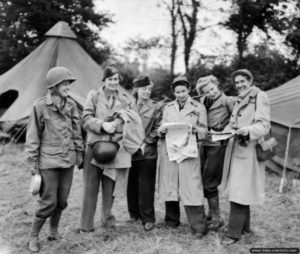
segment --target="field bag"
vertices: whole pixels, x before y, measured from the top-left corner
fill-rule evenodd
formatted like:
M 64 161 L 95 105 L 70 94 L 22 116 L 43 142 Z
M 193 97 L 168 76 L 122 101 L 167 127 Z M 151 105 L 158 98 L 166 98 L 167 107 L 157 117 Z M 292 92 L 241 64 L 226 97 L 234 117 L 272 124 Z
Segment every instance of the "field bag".
M 256 146 L 256 150 L 257 160 L 261 162 L 264 161 L 266 161 L 270 159 L 275 156 L 276 152 L 276 148 L 277 142 L 275 138 L 271 136 L 270 138 L 260 143 L 257 143 Z
M 256 146 L 256 150 L 257 160 L 260 162 L 266 161 L 270 159 L 276 155 L 276 149 L 277 141 L 272 135 L 272 133 L 271 128 L 269 134 L 262 139 L 263 141 L 257 143 Z M 255 111 L 256 109 L 256 100 L 255 102 Z

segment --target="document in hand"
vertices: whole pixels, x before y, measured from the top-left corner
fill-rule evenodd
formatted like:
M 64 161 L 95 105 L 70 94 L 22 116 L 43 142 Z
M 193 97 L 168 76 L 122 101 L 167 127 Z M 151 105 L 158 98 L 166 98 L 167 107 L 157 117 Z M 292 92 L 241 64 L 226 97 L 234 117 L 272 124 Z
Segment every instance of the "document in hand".
M 187 158 L 196 158 L 198 155 L 198 149 L 197 144 L 196 135 L 192 135 L 192 125 L 184 123 L 166 123 L 163 125 L 167 128 L 166 139 L 166 143 L 168 155 L 170 161 L 175 161 L 179 163 Z
M 213 132 L 208 132 L 211 136 L 212 141 L 219 141 L 228 139 L 234 136 L 235 134 L 236 133 L 228 132 L 215 132 L 211 131 Z

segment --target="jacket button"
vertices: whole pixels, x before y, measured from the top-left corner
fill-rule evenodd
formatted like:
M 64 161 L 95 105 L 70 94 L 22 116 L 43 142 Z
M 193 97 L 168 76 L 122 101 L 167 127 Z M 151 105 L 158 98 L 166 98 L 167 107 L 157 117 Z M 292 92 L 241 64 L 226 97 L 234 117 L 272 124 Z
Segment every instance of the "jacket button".
M 241 114 L 237 115 L 240 117 L 241 117 Z

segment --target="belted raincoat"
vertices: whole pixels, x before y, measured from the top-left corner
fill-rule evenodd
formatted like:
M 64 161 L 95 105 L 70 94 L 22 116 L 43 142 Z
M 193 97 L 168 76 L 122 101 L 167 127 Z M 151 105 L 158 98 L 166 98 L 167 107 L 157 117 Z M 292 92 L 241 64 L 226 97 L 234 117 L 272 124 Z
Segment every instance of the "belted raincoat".
M 248 127 L 249 133 L 249 138 L 243 145 L 235 138 L 231 138 L 227 146 L 225 157 L 222 181 L 219 189 L 223 191 L 227 190 L 229 195 L 229 200 L 236 203 L 244 205 L 249 205 L 262 204 L 265 197 L 265 163 L 257 161 L 256 151 L 255 146 L 260 139 L 267 135 L 270 129 L 270 106 L 267 94 L 258 88 L 253 86 L 247 94 L 238 97 L 233 109 L 229 124 L 225 129 L 237 129 L 243 127 Z
M 173 161 L 169 161 L 165 139 L 160 139 L 158 146 L 159 158 L 158 166 L 159 170 L 159 193 L 164 201 L 177 201 L 181 200 L 185 206 L 198 206 L 203 205 L 204 201 L 200 165 L 200 155 L 196 158 L 188 158 L 179 163 Z M 204 139 L 207 131 L 207 116 L 205 107 L 200 103 L 189 97 L 183 109 L 179 111 L 179 105 L 176 100 L 167 104 L 164 108 L 163 112 L 162 123 L 188 123 L 199 129 L 198 134 L 198 139 Z

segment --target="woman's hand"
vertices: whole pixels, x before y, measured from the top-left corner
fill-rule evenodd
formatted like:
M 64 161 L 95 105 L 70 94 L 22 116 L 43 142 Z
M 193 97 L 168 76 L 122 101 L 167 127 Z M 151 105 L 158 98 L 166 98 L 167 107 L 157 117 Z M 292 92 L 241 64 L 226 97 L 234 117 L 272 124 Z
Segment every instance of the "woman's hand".
M 167 128 L 166 127 L 162 125 L 162 126 L 159 127 L 157 131 L 159 134 L 166 134 L 167 132 Z
M 116 131 L 116 127 L 114 123 L 113 125 L 113 122 L 103 122 L 102 127 L 104 131 L 110 134 L 112 134 Z
M 243 127 L 239 129 L 236 131 L 237 136 L 238 135 L 245 136 L 248 136 L 249 132 L 249 131 L 248 127 Z

